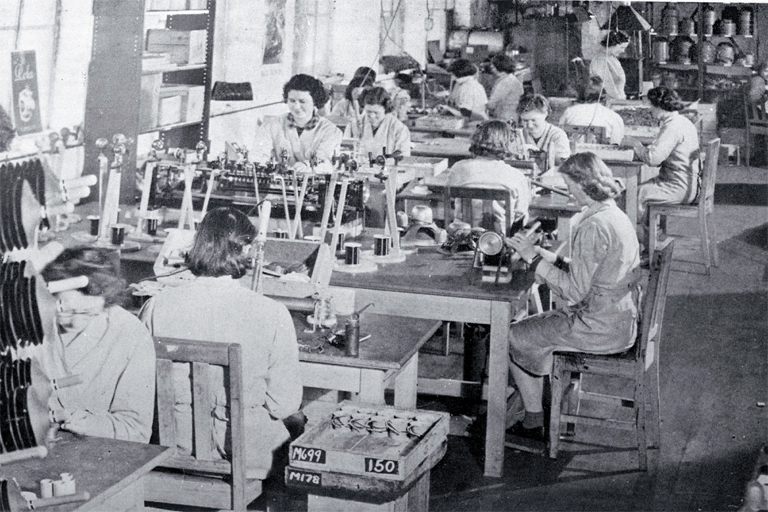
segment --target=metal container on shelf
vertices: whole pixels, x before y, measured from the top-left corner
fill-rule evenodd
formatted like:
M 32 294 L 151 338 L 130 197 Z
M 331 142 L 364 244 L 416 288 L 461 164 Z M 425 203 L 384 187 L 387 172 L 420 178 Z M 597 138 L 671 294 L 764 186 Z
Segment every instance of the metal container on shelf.
M 694 45 L 690 52 L 691 57 L 696 63 L 701 62 L 705 64 L 711 64 L 715 62 L 717 54 L 717 48 L 709 41 L 704 40 L 700 48 L 698 44 Z
M 752 36 L 752 21 L 753 13 L 751 9 L 747 7 L 743 7 L 740 14 L 739 18 L 738 29 L 738 35 L 745 36 Z
M 668 3 L 662 11 L 662 29 L 665 34 L 670 35 L 677 35 L 679 16 L 679 12 L 673 3 Z
M 712 36 L 714 32 L 714 26 L 716 19 L 716 15 L 714 9 L 710 4 L 706 4 L 704 8 L 704 25 L 703 30 L 704 36 Z
M 735 33 L 735 24 L 729 19 L 720 19 L 720 35 L 724 37 L 732 37 Z
M 695 23 L 693 19 L 689 18 L 682 18 L 678 24 L 678 32 L 680 35 L 691 36 L 695 35 Z
M 691 62 L 690 51 L 693 45 L 693 41 L 690 37 L 680 35 L 673 42 L 673 56 L 676 63 L 683 64 L 690 64 Z
M 655 63 L 659 64 L 663 64 L 667 63 L 669 56 L 669 42 L 665 39 L 656 39 L 653 43 L 653 59 Z

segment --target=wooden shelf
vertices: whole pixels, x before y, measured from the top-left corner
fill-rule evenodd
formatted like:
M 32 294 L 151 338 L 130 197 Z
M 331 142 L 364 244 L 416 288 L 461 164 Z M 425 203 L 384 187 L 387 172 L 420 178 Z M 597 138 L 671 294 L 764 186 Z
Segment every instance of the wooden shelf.
M 207 15 L 209 11 L 206 9 L 202 9 L 198 10 L 151 10 L 145 11 L 145 14 L 160 15 L 194 15 L 203 14 Z
M 207 64 L 184 65 L 180 65 L 170 64 L 168 65 L 157 69 L 147 70 L 142 70 L 142 75 L 156 74 L 161 73 L 170 72 L 185 71 L 201 69 L 205 69 Z
M 751 76 L 753 72 L 752 68 L 741 66 L 727 66 L 711 65 L 706 65 L 706 73 L 710 74 L 728 76 Z M 659 64 L 658 68 L 676 71 L 686 71 L 697 72 L 699 68 L 697 64 L 689 64 L 691 65 L 681 64 L 670 63 L 666 64 Z
M 145 130 L 141 131 L 140 134 L 145 134 L 157 132 L 167 131 L 188 126 L 190 126 L 202 123 L 202 118 L 201 120 L 176 123 L 168 125 L 159 126 Z

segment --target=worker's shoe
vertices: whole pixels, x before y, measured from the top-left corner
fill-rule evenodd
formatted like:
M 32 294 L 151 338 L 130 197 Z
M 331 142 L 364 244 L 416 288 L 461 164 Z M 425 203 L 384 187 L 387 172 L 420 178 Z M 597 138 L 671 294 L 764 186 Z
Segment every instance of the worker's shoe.
M 544 427 L 542 426 L 531 428 L 524 428 L 522 420 L 506 430 L 507 434 L 513 435 L 522 438 L 534 440 L 534 441 L 545 442 L 545 438 Z

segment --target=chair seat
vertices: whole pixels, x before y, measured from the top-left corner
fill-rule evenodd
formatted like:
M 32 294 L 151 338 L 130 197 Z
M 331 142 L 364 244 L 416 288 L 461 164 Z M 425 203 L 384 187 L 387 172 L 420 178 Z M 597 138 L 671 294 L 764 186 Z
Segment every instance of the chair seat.
M 652 204 L 650 206 L 655 214 L 662 215 L 669 215 L 673 216 L 694 218 L 698 216 L 699 204 L 689 204 L 685 205 L 679 204 Z M 713 209 L 712 205 L 708 205 L 706 209 L 705 208 L 706 213 L 712 213 Z
M 564 368 L 568 371 L 583 373 L 587 371 L 592 374 L 611 375 L 626 375 L 630 376 L 634 375 L 635 367 L 637 358 L 636 345 L 628 350 L 621 353 L 613 354 L 592 354 L 576 352 L 555 352 L 555 356 L 559 358 Z

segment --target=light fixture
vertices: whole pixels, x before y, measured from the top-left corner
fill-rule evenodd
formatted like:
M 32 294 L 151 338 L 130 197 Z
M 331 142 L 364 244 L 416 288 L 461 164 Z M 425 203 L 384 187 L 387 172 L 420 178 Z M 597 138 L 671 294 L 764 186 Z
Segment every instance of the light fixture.
M 609 22 L 602 27 L 604 29 L 628 31 L 646 31 L 652 29 L 652 25 L 630 5 L 620 5 L 612 15 Z

